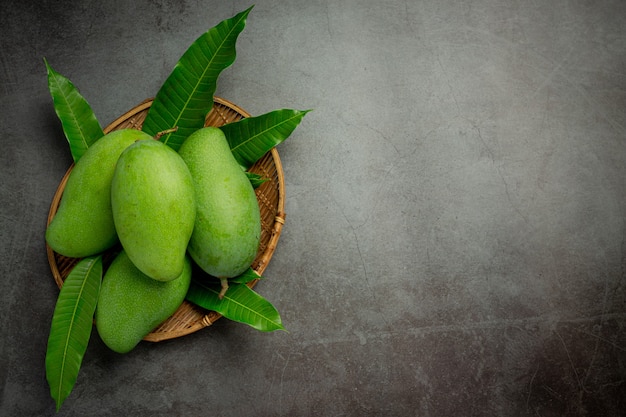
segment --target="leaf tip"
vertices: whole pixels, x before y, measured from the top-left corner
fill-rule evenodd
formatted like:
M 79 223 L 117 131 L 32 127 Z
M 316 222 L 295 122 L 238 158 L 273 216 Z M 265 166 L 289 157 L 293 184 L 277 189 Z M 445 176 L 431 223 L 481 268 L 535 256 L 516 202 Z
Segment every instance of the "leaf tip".
M 43 59 L 48 75 L 49 75 L 54 72 L 54 71 L 50 65 L 45 57 L 43 57 Z
M 274 330 L 278 331 L 282 331 L 288 334 L 290 333 L 283 325 L 282 323 L 278 323 L 278 327 Z
M 254 7 L 255 6 L 253 3 L 250 7 L 244 10 L 235 16 L 235 18 L 239 17 L 243 23 L 245 25 L 247 18 L 249 14 Z

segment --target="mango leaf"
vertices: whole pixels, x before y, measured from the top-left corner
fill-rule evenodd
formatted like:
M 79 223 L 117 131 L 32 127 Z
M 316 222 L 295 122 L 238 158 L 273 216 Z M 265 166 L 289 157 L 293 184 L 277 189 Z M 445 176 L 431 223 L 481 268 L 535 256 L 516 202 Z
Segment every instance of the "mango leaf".
M 196 130 L 203 127 L 207 113 L 211 110 L 218 77 L 221 72 L 233 63 L 236 57 L 236 40 L 245 26 L 246 18 L 253 6 L 229 19 L 223 21 L 202 35 L 189 47 L 159 90 L 143 123 L 142 130 L 153 136 L 162 131 L 177 127 L 176 131 L 163 135 L 158 139 L 177 150 L 185 139 Z
M 261 279 L 264 278 L 251 268 L 248 268 L 248 269 L 238 276 L 230 279 L 228 281 L 229 283 L 233 283 L 246 284 L 257 279 Z
M 253 187 L 255 189 L 265 182 L 269 181 L 269 179 L 268 178 L 264 178 L 262 175 L 250 172 L 246 172 L 246 174 Z
M 76 381 L 84 354 L 86 350 L 93 326 L 93 318 L 98 298 L 103 269 L 102 255 L 84 258 L 75 266 L 66 279 L 59 293 L 52 319 L 45 360 L 46 376 L 50 389 L 51 396 L 55 400 L 57 413 L 66 398 L 71 392 Z
M 103 131 L 89 104 L 79 92 L 70 80 L 55 71 L 44 57 L 44 61 L 47 69 L 48 83 L 49 90 L 51 94 L 55 111 L 61 122 L 64 133 L 69 143 L 71 153 L 75 162 L 79 160 L 82 155 L 90 145 L 104 135 Z
M 220 127 L 224 133 L 228 141 L 235 158 L 242 167 L 247 170 L 260 158 L 273 147 L 277 145 L 289 137 L 299 124 L 303 118 L 310 110 L 303 111 L 288 109 L 280 109 L 259 116 L 244 118 L 238 121 L 229 123 Z
M 187 300 L 203 308 L 214 311 L 231 320 L 246 324 L 260 331 L 267 332 L 278 330 L 285 330 L 279 314 L 272 304 L 257 293 L 244 284 L 231 283 L 223 299 L 218 298 L 221 288 L 219 283 L 214 284 L 198 280 L 192 282 L 187 295 Z

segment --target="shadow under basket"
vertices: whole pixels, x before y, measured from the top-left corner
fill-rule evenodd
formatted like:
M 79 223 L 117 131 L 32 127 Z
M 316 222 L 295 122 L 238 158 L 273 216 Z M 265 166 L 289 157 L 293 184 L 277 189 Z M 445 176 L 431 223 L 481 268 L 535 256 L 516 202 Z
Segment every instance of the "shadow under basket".
M 267 180 L 255 190 L 260 210 L 262 230 L 259 249 L 251 268 L 261 276 L 274 253 L 285 220 L 284 205 L 284 176 L 279 155 L 276 149 L 272 148 L 251 167 L 249 171 L 260 175 Z M 146 336 L 143 340 L 155 342 L 176 338 L 195 332 L 212 324 L 222 316 L 216 312 L 207 310 L 185 300 L 175 313 Z M 250 116 L 247 112 L 225 99 L 214 97 L 214 105 L 206 118 L 205 125 L 218 127 Z M 127 128 L 140 129 L 151 105 L 153 100 L 148 99 L 118 118 L 104 129 L 104 133 Z M 65 279 L 80 259 L 66 257 L 55 252 L 46 244 L 48 258 L 53 276 L 60 289 Z M 68 178 L 74 165 L 71 165 L 59 185 L 51 203 L 47 223 L 48 225 L 56 213 Z M 258 279 L 247 284 L 252 288 Z

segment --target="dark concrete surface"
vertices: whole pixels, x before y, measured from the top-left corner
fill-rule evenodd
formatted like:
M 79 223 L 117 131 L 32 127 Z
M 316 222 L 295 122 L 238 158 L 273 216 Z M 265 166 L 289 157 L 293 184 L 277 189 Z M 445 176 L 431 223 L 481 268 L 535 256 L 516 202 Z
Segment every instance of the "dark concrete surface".
M 626 416 L 626 2 L 616 0 L 330 1 L 313 0 L 259 1 L 238 41 L 238 59 L 220 78 L 217 93 L 256 115 L 279 108 L 314 109 L 279 150 L 286 171 L 287 221 L 277 250 L 257 290 L 276 305 L 289 332 L 264 334 L 227 319 L 185 338 L 159 343 L 144 343 L 127 355 L 112 354 L 94 332 L 75 387 L 58 416 Z M 49 325 L 58 292 L 48 267 L 44 244 L 45 219 L 54 192 L 71 159 L 48 93 L 43 58 L 74 82 L 104 125 L 156 92 L 184 50 L 205 30 L 253 4 L 245 1 L 3 1 L 0 20 L 1 209 L 0 214 L 0 416 L 57 416 L 45 378 L 44 361 Z

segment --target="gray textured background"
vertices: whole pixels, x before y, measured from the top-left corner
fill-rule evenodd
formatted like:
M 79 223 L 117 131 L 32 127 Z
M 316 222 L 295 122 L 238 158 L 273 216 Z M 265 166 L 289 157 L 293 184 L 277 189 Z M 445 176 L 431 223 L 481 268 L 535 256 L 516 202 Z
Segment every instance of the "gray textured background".
M 572 415 L 611 416 L 626 415 L 626 1 L 507 1 L 293 0 L 286 2 L 258 0 L 238 41 L 238 60 L 220 76 L 217 93 L 256 115 L 279 108 L 314 109 L 279 150 L 285 169 L 287 221 L 276 252 L 257 290 L 276 305 L 289 332 L 264 334 L 225 319 L 191 336 L 156 344 L 144 343 L 127 355 L 114 354 L 93 334 L 76 386 L 58 416 L 553 416 Z M 205 30 L 253 4 L 245 1 L 11 1 L 3 3 L 0 15 L 1 210 L 0 215 L 0 416 L 55 416 L 45 377 L 44 361 L 49 325 L 58 292 L 47 264 L 43 237 L 50 200 L 71 159 L 49 96 L 43 58 L 76 84 L 104 126 L 149 96 L 153 96 L 186 48 Z

